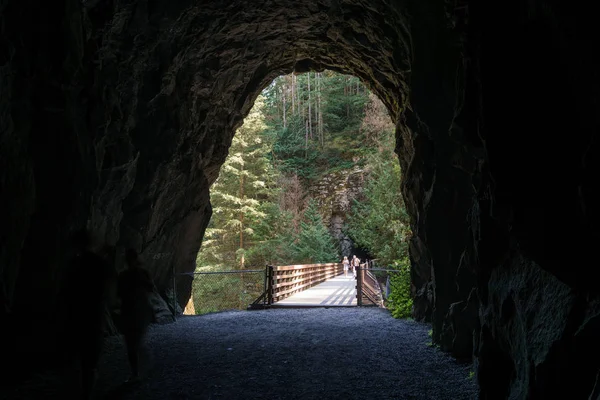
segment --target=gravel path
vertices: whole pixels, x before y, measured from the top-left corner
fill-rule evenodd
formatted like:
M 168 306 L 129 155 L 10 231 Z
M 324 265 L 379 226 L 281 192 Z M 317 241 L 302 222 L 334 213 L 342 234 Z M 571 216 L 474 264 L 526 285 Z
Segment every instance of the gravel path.
M 180 318 L 176 323 L 152 327 L 147 339 L 144 379 L 136 384 L 119 384 L 127 378 L 128 369 L 121 339 L 116 336 L 108 340 L 102 362 L 96 395 L 97 399 L 222 399 L 226 400 L 281 399 L 426 399 L 457 400 L 476 399 L 476 382 L 470 375 L 470 366 L 456 363 L 452 358 L 429 345 L 429 325 L 392 318 L 386 310 L 371 308 L 313 308 L 309 309 L 276 309 L 257 311 L 235 311 Z M 11 393 L 0 393 L 0 399 L 63 399 L 74 398 L 69 392 L 76 384 L 73 374 L 55 372 L 37 376 Z

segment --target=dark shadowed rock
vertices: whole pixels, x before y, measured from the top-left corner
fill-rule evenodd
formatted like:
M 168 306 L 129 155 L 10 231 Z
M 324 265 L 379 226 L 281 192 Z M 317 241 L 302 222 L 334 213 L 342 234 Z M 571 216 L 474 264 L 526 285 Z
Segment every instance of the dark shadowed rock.
M 434 291 L 433 284 L 430 282 L 420 287 L 418 290 L 413 290 L 413 318 L 418 321 L 423 322 L 431 322 L 432 308 L 434 302 L 433 295 Z M 411 286 L 415 289 L 414 285 Z
M 474 337 L 478 332 L 478 319 L 479 303 L 474 289 L 472 293 L 467 300 L 454 303 L 451 304 L 443 324 L 440 342 L 440 347 L 444 350 L 449 352 L 459 360 L 472 362 L 474 341 Z

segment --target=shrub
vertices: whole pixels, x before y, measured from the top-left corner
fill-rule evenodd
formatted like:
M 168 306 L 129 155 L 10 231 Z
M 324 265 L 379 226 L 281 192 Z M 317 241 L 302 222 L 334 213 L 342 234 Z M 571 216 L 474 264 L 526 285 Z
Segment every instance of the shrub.
M 391 294 L 388 298 L 388 306 L 394 318 L 407 318 L 412 316 L 413 300 L 411 296 L 411 292 L 410 263 L 407 257 L 403 259 L 395 261 L 391 267 L 395 272 L 390 273 Z

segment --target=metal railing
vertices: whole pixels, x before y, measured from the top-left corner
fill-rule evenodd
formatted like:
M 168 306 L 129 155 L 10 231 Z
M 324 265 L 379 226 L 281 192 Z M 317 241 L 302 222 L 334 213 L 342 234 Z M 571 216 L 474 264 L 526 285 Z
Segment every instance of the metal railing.
M 264 269 L 219 271 L 186 273 L 175 275 L 181 277 L 185 276 L 192 279 L 190 298 L 182 313 L 188 315 L 197 315 L 233 309 L 242 310 L 269 307 L 278 301 L 316 285 L 343 273 L 343 266 L 339 263 L 330 263 L 326 264 L 293 265 L 283 266 L 268 266 Z M 399 271 L 387 268 L 374 268 L 371 262 L 367 262 L 356 269 L 357 306 L 373 306 L 384 307 L 390 291 L 390 277 Z M 174 290 L 177 285 L 174 281 Z
M 273 267 L 273 274 L 271 283 L 272 293 L 272 301 L 275 302 L 312 287 L 336 276 L 342 273 L 342 264 L 336 263 L 328 263 L 326 264 L 294 265 Z
M 357 270 L 357 306 L 374 305 L 384 307 L 382 290 L 381 286 L 373 272 L 368 266 L 368 264 L 362 264 Z
M 372 262 L 361 264 L 357 276 L 357 305 L 361 306 L 368 305 L 376 305 L 380 307 L 386 307 L 388 299 L 392 291 L 393 281 L 392 277 L 396 276 L 402 272 L 394 268 L 376 267 Z
M 277 266 L 267 266 L 265 272 L 265 290 L 255 301 L 250 304 L 248 308 L 252 309 L 268 307 L 278 301 L 335 277 L 343 272 L 343 267 L 341 263 L 328 263 L 324 264 L 312 264 Z

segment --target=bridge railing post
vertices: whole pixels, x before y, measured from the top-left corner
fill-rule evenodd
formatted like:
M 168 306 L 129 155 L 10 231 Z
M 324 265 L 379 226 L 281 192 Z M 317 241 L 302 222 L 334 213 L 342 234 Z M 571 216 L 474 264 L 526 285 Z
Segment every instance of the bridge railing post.
M 356 267 L 357 271 L 356 280 L 357 284 L 356 286 L 357 306 L 362 306 L 362 297 L 363 273 L 363 269 L 359 266 L 360 267 Z
M 266 276 L 266 284 L 267 282 L 266 293 L 267 305 L 270 305 L 269 306 L 273 304 L 273 295 L 274 267 L 270 265 L 267 265 Z

